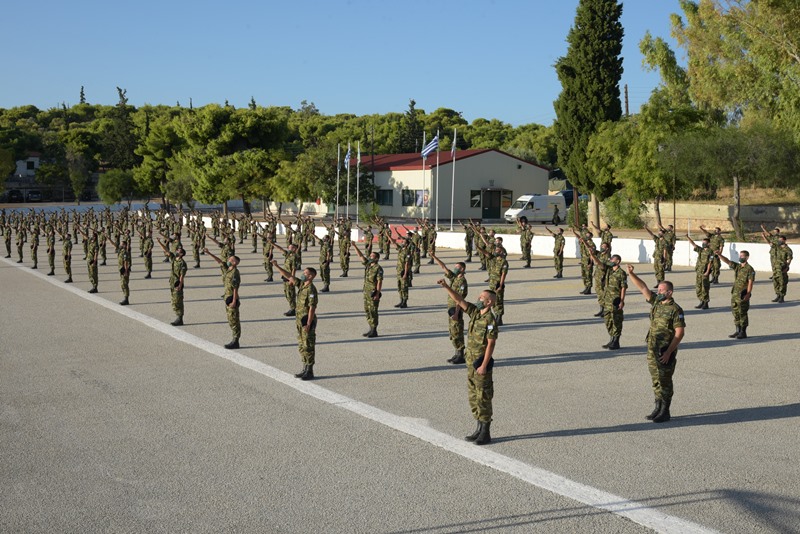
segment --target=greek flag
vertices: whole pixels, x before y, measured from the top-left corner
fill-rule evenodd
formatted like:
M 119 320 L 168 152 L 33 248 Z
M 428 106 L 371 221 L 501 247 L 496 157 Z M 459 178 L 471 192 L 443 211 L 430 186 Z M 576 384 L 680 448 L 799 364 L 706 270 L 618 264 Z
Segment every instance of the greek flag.
M 438 136 L 437 134 L 424 148 L 421 154 L 424 159 L 431 153 L 438 149 L 439 143 Z
M 348 145 L 348 149 L 344 159 L 344 165 L 345 169 L 349 169 L 350 165 L 351 154 L 351 150 L 349 146 Z

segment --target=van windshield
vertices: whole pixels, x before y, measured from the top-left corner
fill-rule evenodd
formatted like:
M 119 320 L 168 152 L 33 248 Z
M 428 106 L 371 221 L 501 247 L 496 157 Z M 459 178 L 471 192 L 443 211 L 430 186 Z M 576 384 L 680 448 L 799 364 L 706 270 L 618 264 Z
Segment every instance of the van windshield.
M 517 200 L 512 204 L 511 209 L 521 209 L 525 208 L 527 201 Z

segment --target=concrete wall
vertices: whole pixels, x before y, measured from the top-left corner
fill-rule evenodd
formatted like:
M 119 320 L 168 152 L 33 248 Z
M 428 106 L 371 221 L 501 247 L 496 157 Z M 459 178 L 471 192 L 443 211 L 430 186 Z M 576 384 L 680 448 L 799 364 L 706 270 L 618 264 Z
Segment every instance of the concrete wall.
M 681 233 L 688 228 L 696 231 L 701 224 L 711 228 L 718 226 L 724 231 L 728 232 L 733 230 L 730 219 L 734 207 L 729 205 L 692 203 L 677 203 L 675 207 L 676 227 Z M 747 231 L 759 231 L 761 222 L 769 229 L 778 226 L 787 231 L 797 231 L 800 226 L 800 206 L 793 205 L 787 206 L 771 205 L 767 206 L 754 205 L 740 207 L 740 217 Z M 663 225 L 672 224 L 673 218 L 673 206 L 671 202 L 662 202 L 660 206 Z M 646 204 L 647 211 L 643 214 L 643 218 L 648 225 L 655 226 L 655 212 L 652 204 Z

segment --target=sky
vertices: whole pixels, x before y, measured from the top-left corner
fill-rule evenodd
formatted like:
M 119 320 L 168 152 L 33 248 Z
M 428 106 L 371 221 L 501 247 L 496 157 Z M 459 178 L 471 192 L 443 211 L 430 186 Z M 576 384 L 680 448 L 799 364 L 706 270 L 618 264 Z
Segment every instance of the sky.
M 126 89 L 130 105 L 188 105 L 191 97 L 194 107 L 227 101 L 237 107 L 245 107 L 253 97 L 258 105 L 300 107 L 301 101 L 313 102 L 323 115 L 403 113 L 414 98 L 417 108 L 429 113 L 442 106 L 460 112 L 469 123 L 478 118 L 497 119 L 515 126 L 531 123 L 550 125 L 555 118 L 553 102 L 562 90 L 552 65 L 567 52 L 566 36 L 574 21 L 578 0 L 463 0 L 459 2 L 367 0 L 229 0 L 225 2 L 172 0 L 125 2 L 77 0 L 30 0 L 4 5 L 0 52 L 5 67 L 0 88 L 0 109 L 32 104 L 41 109 L 78 104 L 81 85 L 88 103 L 114 105 L 118 100 L 116 86 Z M 678 0 L 628 0 L 623 3 L 623 85 L 628 84 L 631 114 L 636 112 L 660 81 L 657 72 L 645 72 L 637 45 L 646 32 L 668 40 L 680 59 L 682 55 L 670 37 L 670 13 L 680 13 Z

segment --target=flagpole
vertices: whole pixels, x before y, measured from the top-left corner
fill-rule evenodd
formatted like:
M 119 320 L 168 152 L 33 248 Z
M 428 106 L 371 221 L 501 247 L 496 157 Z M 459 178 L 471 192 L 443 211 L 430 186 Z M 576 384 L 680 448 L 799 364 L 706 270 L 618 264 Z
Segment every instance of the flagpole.
M 340 185 L 339 187 L 340 179 L 340 174 L 341 160 L 340 147 L 341 149 L 340 143 L 337 143 L 337 169 L 336 192 L 336 196 L 335 217 L 338 221 L 339 213 L 339 193 Z
M 346 218 L 349 218 L 349 214 L 350 186 L 350 142 L 348 142 L 348 149 L 346 157 L 347 179 L 346 205 Z
M 440 151 L 437 144 L 437 154 L 436 175 L 436 179 L 435 196 L 436 200 L 435 209 L 435 217 L 434 228 L 438 227 L 438 220 L 439 216 L 438 212 L 439 204 L 439 197 L 438 199 L 439 191 L 439 161 Z M 437 128 L 437 139 L 439 135 L 439 130 Z
M 454 201 L 455 181 L 456 152 L 457 129 L 454 127 L 454 133 L 451 152 L 452 152 L 452 170 L 451 193 L 451 201 L 450 224 L 450 231 L 453 232 Z
M 360 153 L 360 140 L 358 141 L 357 158 L 356 191 L 356 225 L 360 224 L 359 223 L 359 201 L 360 167 L 361 154 Z
M 425 166 L 426 157 L 424 154 L 424 149 L 426 146 L 426 133 L 427 132 L 423 131 L 423 141 L 422 145 L 423 149 L 422 162 L 423 182 L 422 197 L 422 207 L 421 205 L 422 216 L 424 219 L 425 213 L 425 187 L 426 183 Z

